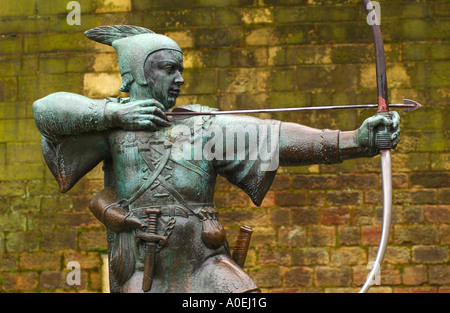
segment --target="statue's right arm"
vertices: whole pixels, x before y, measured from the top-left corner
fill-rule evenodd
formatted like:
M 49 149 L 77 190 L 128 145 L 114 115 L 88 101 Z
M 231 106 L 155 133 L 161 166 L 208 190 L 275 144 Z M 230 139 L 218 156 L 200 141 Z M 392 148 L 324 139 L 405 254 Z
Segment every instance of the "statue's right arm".
M 80 95 L 63 92 L 59 92 L 36 101 L 33 105 L 33 111 L 36 125 L 42 135 L 42 146 L 44 159 L 60 187 L 60 192 L 68 192 L 77 181 L 91 170 L 109 155 L 109 151 L 105 131 L 109 126 L 104 120 L 105 100 L 93 100 Z
M 164 106 L 154 99 L 139 100 L 122 104 L 114 101 L 91 99 L 81 95 L 65 92 L 57 92 L 49 95 L 33 103 L 33 113 L 37 127 L 45 137 L 55 143 L 69 135 L 76 135 L 84 133 L 100 132 L 113 128 L 119 128 L 127 130 L 145 130 L 154 131 L 162 127 L 170 126 L 170 124 L 166 119 L 164 112 Z

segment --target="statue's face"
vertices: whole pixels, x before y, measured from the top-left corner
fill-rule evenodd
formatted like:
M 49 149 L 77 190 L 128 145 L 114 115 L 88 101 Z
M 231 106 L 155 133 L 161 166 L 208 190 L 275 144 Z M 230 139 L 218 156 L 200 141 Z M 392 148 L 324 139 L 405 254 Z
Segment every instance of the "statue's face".
M 179 52 L 171 50 L 161 50 L 151 54 L 147 59 L 144 66 L 145 77 L 148 83 L 148 89 L 151 96 L 164 105 L 166 109 L 169 109 L 176 105 L 176 100 L 180 93 L 180 88 L 184 83 L 184 79 L 182 78 L 183 66 L 183 61 L 182 54 Z

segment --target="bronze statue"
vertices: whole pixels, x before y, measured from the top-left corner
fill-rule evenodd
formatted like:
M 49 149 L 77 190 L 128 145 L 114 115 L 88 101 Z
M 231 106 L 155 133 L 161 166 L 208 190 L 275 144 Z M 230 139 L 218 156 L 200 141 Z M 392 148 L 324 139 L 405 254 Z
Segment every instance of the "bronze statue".
M 297 124 L 237 115 L 203 115 L 180 118 L 165 113 L 174 107 L 183 83 L 183 57 L 181 48 L 171 39 L 141 27 L 119 25 L 98 27 L 86 32 L 86 36 L 95 41 L 113 46 L 119 55 L 119 67 L 122 78 L 121 91 L 129 92 L 129 98 L 109 98 L 105 100 L 95 100 L 79 95 L 63 92 L 52 94 L 35 102 L 33 108 L 36 125 L 41 132 L 44 157 L 62 192 L 66 192 L 82 177 L 103 161 L 105 188 L 98 193 L 89 205 L 92 213 L 107 227 L 111 289 L 116 292 L 259 292 L 257 285 L 242 268 L 242 254 L 238 257 L 240 265 L 236 264 L 229 249 L 224 230 L 219 221 L 214 203 L 214 188 L 217 175 L 221 175 L 247 193 L 256 205 L 260 205 L 272 182 L 279 166 L 291 166 L 338 163 L 351 158 L 371 157 L 379 153 L 376 145 L 378 128 L 383 126 L 387 130 L 389 145 L 395 148 L 399 141 L 399 115 L 395 112 L 373 116 L 365 120 L 359 129 L 352 131 L 326 130 L 316 129 Z M 195 112 L 213 112 L 211 108 L 195 104 L 183 108 Z M 243 229 L 244 237 L 252 233 L 247 229 Z

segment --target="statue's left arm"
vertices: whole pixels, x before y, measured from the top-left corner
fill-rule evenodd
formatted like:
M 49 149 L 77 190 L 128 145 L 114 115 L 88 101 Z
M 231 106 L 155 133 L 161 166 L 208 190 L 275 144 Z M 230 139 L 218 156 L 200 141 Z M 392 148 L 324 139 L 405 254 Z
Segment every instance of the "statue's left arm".
M 391 111 L 389 117 L 378 115 L 373 116 L 365 120 L 359 129 L 351 131 L 345 131 L 321 129 L 312 128 L 298 124 L 285 122 L 281 123 L 280 130 L 279 156 L 281 166 L 294 166 L 314 164 L 328 164 L 339 163 L 345 160 L 364 157 L 371 157 L 378 154 L 376 147 L 376 136 L 377 128 L 384 126 L 390 131 L 392 147 L 395 148 L 399 141 L 399 135 L 400 131 L 399 124 L 400 118 L 397 112 Z

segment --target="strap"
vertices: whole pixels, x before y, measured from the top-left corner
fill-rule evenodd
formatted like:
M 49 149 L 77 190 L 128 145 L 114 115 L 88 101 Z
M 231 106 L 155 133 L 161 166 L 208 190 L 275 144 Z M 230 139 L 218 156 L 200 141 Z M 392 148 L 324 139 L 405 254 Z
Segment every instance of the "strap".
M 158 180 L 161 184 L 164 187 L 186 208 L 194 214 L 201 217 L 203 219 L 207 218 L 205 217 L 204 217 L 200 210 L 195 210 L 183 197 L 177 190 L 172 187 L 170 183 L 167 183 L 167 182 L 164 177 L 159 177 Z M 154 165 L 150 162 L 149 162 L 144 158 L 143 158 L 149 168 L 152 170 L 154 169 Z
M 123 199 L 119 202 L 122 207 L 126 207 L 130 204 L 132 203 L 146 191 L 156 179 L 160 174 L 163 169 L 167 163 L 168 162 L 171 150 L 170 148 L 166 148 L 157 168 L 156 168 L 150 163 L 153 166 L 149 167 L 152 171 L 153 169 L 152 175 L 146 179 L 139 189 L 130 197 L 127 199 Z M 147 165 L 149 165 L 149 164 L 141 154 L 142 158 Z

